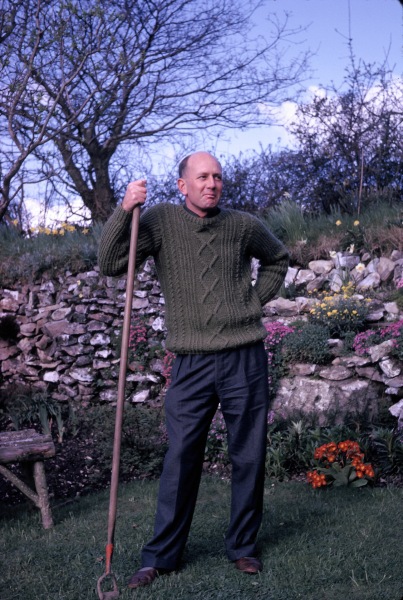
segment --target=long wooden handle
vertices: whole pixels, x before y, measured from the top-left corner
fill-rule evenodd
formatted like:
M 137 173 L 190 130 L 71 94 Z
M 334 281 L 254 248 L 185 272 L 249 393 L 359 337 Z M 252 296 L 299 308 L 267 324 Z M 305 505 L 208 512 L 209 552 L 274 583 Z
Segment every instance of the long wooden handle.
M 108 549 L 106 560 L 106 573 L 110 573 L 116 519 L 119 476 L 122 429 L 125 394 L 125 389 L 128 354 L 133 292 L 135 273 L 136 254 L 138 235 L 140 212 L 140 206 L 136 206 L 133 211 L 129 256 L 124 315 L 122 335 L 117 405 L 116 412 L 115 427 L 110 495 L 110 499 L 108 519 Z

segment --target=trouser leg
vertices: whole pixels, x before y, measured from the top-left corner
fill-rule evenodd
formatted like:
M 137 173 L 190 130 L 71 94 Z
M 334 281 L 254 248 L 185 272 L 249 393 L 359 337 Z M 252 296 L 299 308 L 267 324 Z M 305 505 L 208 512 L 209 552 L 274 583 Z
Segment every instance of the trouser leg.
M 229 454 L 232 466 L 232 487 L 230 523 L 226 535 L 226 543 L 227 555 L 231 561 L 242 557 L 256 555 L 256 538 L 262 521 L 267 430 L 268 395 L 267 370 L 267 356 L 262 343 L 233 352 L 231 357 L 226 357 L 227 364 L 224 370 L 224 364 L 220 370 L 224 383 L 219 389 L 219 396 L 224 417 L 227 425 Z
M 205 445 L 210 424 L 217 407 L 218 400 L 214 392 L 213 370 L 209 364 L 209 357 L 193 355 L 178 357 L 173 368 L 173 379 L 165 400 L 166 419 L 169 441 L 169 448 L 165 458 L 163 472 L 161 476 L 153 540 L 144 546 L 142 554 L 142 565 L 171 570 L 177 568 L 186 543 L 193 515 L 199 487 L 204 457 Z

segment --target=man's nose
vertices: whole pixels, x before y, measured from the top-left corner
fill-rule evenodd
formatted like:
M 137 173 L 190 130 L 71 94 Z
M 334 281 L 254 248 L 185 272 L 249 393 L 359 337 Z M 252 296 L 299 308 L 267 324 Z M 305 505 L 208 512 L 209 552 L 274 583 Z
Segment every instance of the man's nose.
M 208 177 L 208 187 L 215 187 L 216 185 L 216 181 L 213 175 Z

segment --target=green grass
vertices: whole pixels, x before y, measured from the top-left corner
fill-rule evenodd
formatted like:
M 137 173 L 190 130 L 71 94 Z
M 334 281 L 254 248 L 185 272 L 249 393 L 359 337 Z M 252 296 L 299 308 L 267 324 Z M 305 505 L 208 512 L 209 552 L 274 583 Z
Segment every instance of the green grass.
M 139 564 L 139 555 L 142 545 L 152 534 L 157 482 L 138 482 L 121 486 L 119 502 L 113 570 L 118 579 L 122 599 L 135 598 L 139 600 L 216 600 L 247 600 L 251 599 L 278 600 L 401 600 L 403 592 L 401 526 L 403 514 L 402 502 L 403 490 L 395 488 L 328 489 L 316 491 L 299 482 L 275 483 L 267 482 L 264 520 L 259 541 L 264 570 L 259 576 L 247 576 L 237 572 L 225 556 L 223 540 L 227 521 L 230 492 L 229 484 L 216 478 L 205 477 L 202 482 L 199 500 L 182 568 L 179 572 L 157 579 L 151 587 L 131 591 L 126 588 L 125 582 Z M 12 508 L 0 507 L 0 528 L 1 600 L 81 600 L 97 598 L 96 584 L 104 569 L 101 558 L 104 553 L 109 495 L 107 491 L 83 498 L 66 505 L 54 507 L 55 529 L 45 532 L 40 525 L 38 511 L 28 505 Z

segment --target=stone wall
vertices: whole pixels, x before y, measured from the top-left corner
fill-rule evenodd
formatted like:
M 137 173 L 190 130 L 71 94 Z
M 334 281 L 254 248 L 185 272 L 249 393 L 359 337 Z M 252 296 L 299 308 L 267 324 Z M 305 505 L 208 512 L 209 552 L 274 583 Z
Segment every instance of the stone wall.
M 96 268 L 88 272 L 76 274 L 66 272 L 53 279 L 45 277 L 38 283 L 0 290 L 0 318 L 13 314 L 21 329 L 15 339 L 0 339 L 0 389 L 21 385 L 47 393 L 60 402 L 70 402 L 85 406 L 91 403 L 116 401 L 119 364 L 119 339 L 123 316 L 126 279 L 103 277 Z M 403 393 L 403 366 L 390 357 L 390 344 L 386 343 L 372 349 L 369 358 L 356 356 L 342 357 L 338 340 L 329 340 L 335 358 L 330 366 L 293 365 L 290 376 L 281 381 L 273 409 L 283 412 L 297 411 L 320 413 L 321 422 L 325 422 L 330 414 L 341 415 L 347 412 L 365 412 L 376 413 L 380 398 L 387 396 L 397 416 L 401 409 Z M 156 278 L 152 261 L 148 261 L 137 275 L 133 303 L 133 319 L 140 315 L 146 322 L 151 343 L 164 345 L 164 301 Z M 157 354 L 147 371 L 138 361 L 129 364 L 126 388 L 127 401 L 132 402 L 160 403 L 165 382 L 162 357 Z M 328 281 L 334 288 L 344 274 L 341 253 L 331 261 L 315 261 L 306 269 L 289 269 L 286 283 L 302 289 L 319 288 Z M 355 277 L 363 290 L 362 282 L 371 281 L 371 287 L 376 288 L 385 283 L 400 280 L 402 274 L 403 254 L 395 253 L 391 258 L 368 261 L 364 268 L 356 270 L 362 259 L 349 266 L 350 276 Z M 278 298 L 267 304 L 264 310 L 266 321 L 278 320 L 285 323 L 306 317 L 313 301 L 302 295 L 292 300 Z M 381 323 L 402 318 L 396 303 L 377 302 L 369 321 Z
M 1 290 L 0 316 L 14 315 L 21 328 L 17 340 L 0 340 L 1 388 L 19 384 L 41 391 L 46 391 L 54 398 L 62 402 L 70 401 L 84 405 L 89 402 L 113 402 L 117 396 L 117 380 L 119 368 L 119 339 L 123 317 L 126 284 L 126 280 L 100 276 L 98 268 L 91 271 L 74 275 L 68 272 L 60 275 L 57 279 L 45 278 L 39 283 Z M 163 299 L 150 262 L 137 275 L 133 304 L 133 314 L 140 313 L 148 318 L 150 323 L 163 337 Z M 155 371 L 147 373 L 129 371 L 127 388 L 130 396 L 139 388 L 147 389 L 147 396 L 143 393 L 144 400 L 153 395 L 153 387 L 163 384 L 162 377 L 158 373 L 158 365 L 154 365 Z

